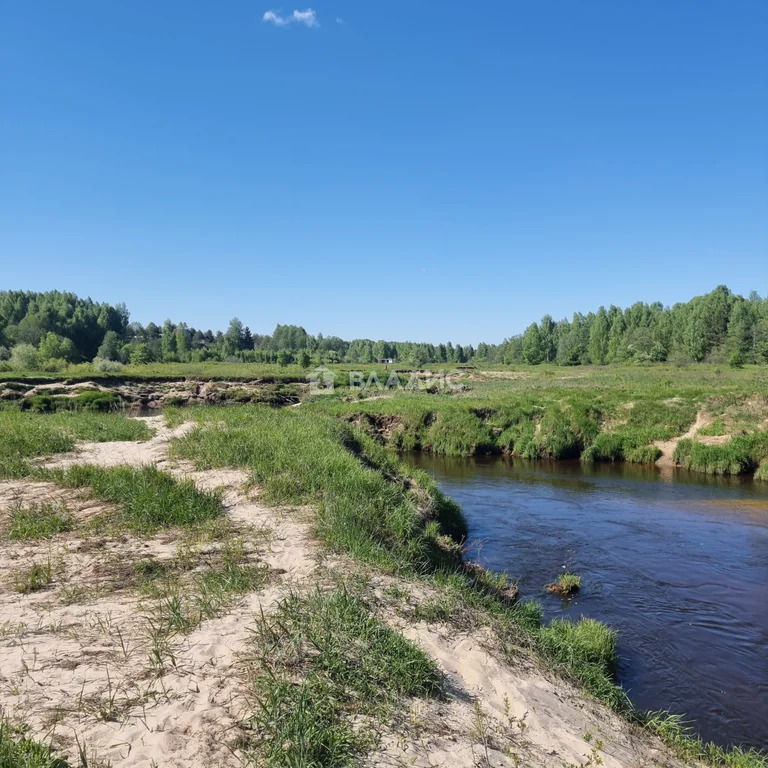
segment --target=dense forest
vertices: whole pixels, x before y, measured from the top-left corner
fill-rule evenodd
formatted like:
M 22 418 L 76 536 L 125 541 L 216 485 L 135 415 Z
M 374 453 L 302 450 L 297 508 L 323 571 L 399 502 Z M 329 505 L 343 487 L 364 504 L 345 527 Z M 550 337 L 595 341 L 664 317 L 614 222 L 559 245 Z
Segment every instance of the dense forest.
M 361 339 L 347 341 L 335 336 L 310 335 L 300 326 L 278 324 L 271 335 L 256 334 L 235 317 L 225 331 L 202 330 L 168 320 L 161 325 L 130 322 L 125 304 L 113 306 L 57 291 L 46 292 L 0 291 L 0 366 L 12 369 L 62 370 L 67 364 L 93 360 L 103 368 L 123 363 L 233 361 L 310 365 L 341 362 L 365 364 L 387 359 L 410 366 L 480 362 L 496 364 L 538 364 L 548 362 L 564 365 L 663 362 L 768 363 L 768 301 L 754 292 L 746 299 L 721 285 L 709 293 L 670 307 L 639 302 L 625 309 L 614 306 L 556 321 L 548 314 L 518 335 L 509 337 L 500 344 L 479 343 L 477 347 L 449 343 L 437 344 Z

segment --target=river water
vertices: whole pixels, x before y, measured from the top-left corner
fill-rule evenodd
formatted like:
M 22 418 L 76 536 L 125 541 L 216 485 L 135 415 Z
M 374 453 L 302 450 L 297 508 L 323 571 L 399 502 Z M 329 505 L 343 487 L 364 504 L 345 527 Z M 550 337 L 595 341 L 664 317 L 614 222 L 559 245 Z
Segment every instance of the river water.
M 663 709 L 683 714 L 699 734 L 722 745 L 743 745 L 768 750 L 768 484 L 741 480 L 716 480 L 679 470 L 662 475 L 656 468 L 627 465 L 582 466 L 579 462 L 535 462 L 494 459 L 454 459 L 415 453 L 410 460 L 435 478 L 442 489 L 461 505 L 470 527 L 473 560 L 518 579 L 522 597 L 541 601 L 546 618 L 590 616 L 619 629 L 619 680 L 639 709 Z M 565 569 L 582 575 L 582 591 L 572 600 L 561 600 L 542 589 Z

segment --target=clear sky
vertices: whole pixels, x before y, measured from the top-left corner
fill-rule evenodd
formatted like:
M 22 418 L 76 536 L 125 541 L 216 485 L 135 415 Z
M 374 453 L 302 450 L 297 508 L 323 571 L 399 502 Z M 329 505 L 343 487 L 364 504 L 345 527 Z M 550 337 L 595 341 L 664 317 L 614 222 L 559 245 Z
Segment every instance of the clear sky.
M 764 0 L 503 0 L 488 3 L 321 0 L 311 6 L 235 0 L 220 3 L 195 0 L 0 0 L 0 288 L 61 289 L 113 302 L 124 301 L 139 322 L 174 320 L 216 330 L 236 314 L 255 331 L 269 332 L 277 322 L 302 324 L 312 333 L 467 343 L 502 340 L 548 311 L 557 318 L 611 303 L 686 300 L 723 282 L 739 293 L 768 293 L 768 2 Z

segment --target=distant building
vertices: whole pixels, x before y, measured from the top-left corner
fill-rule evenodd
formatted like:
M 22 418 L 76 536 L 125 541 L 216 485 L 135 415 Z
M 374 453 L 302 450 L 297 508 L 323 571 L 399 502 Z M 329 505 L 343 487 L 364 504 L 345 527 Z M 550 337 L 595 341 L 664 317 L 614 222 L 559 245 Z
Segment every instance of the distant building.
M 395 363 L 393 358 L 384 358 L 378 360 L 378 363 L 387 365 Z

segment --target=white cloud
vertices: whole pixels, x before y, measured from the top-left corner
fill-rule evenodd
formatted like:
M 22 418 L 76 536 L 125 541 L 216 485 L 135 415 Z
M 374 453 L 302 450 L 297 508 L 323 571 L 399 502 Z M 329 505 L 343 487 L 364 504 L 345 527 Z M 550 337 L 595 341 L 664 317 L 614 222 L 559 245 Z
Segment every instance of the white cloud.
M 310 28 L 319 27 L 316 13 L 313 9 L 309 8 L 303 11 L 294 10 L 291 15 L 287 15 L 283 16 L 272 10 L 265 12 L 262 18 L 263 22 L 271 23 L 277 26 L 286 26 L 295 23 L 303 24 Z

